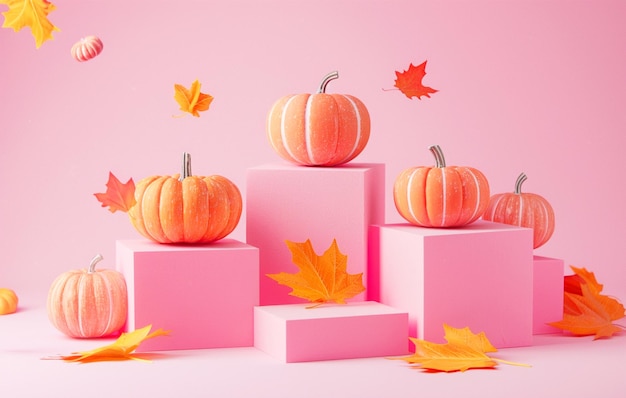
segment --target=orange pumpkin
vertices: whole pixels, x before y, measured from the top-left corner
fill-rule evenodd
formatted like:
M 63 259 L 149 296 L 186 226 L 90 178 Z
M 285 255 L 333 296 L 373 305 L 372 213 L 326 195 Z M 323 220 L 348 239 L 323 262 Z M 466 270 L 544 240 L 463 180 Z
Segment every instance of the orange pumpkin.
M 325 76 L 316 94 L 298 94 L 284 96 L 275 103 L 268 114 L 267 123 L 267 134 L 272 147 L 281 157 L 296 164 L 310 166 L 335 166 L 349 162 L 361 153 L 367 144 L 370 134 L 370 116 L 364 104 L 354 96 L 342 94 L 329 94 L 325 92 L 327 84 L 338 77 L 338 72 L 332 72 Z
M 182 174 L 171 176 L 154 176 L 142 179 L 137 185 L 135 192 L 136 203 L 128 212 L 132 223 L 136 230 L 144 236 L 159 243 L 207 243 L 222 239 L 234 230 L 238 223 L 242 212 L 242 198 L 239 190 L 234 183 L 222 176 L 191 176 L 190 154 L 184 153 Z
M 48 316 L 51 322 L 58 330 L 71 337 L 84 338 L 90 338 L 107 336 L 118 333 L 125 324 L 127 316 L 127 289 L 124 277 L 120 272 L 110 269 L 96 270 L 95 265 L 102 260 L 102 255 L 96 255 L 87 269 L 69 271 L 58 276 L 52 284 L 48 294 L 47 305 Z
M 490 200 L 489 205 L 483 216 L 484 220 L 524 227 L 533 229 L 533 248 L 538 248 L 547 242 L 553 234 L 555 226 L 555 218 L 553 209 L 549 202 L 543 197 L 537 194 L 531 193 L 522 193 L 521 189 L 522 185 L 528 177 L 522 172 L 517 179 L 515 185 L 514 193 L 502 193 L 493 195 Z
M 483 173 L 476 169 L 471 167 L 446 166 L 444 156 L 439 146 L 435 145 L 428 148 L 435 157 L 436 167 L 414 167 L 402 171 L 395 181 L 393 194 L 396 208 L 402 217 L 413 224 L 424 227 L 457 227 L 469 224 L 480 218 L 489 203 L 489 184 Z
M 6 288 L 0 288 L 0 315 L 10 314 L 16 312 L 18 303 L 18 298 L 16 294 L 13 290 Z

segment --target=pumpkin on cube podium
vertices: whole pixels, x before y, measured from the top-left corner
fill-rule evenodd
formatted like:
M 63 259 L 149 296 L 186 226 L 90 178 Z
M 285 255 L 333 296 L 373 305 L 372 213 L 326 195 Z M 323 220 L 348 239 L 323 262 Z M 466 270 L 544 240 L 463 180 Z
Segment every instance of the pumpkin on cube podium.
M 437 144 L 428 148 L 434 156 L 436 163 L 434 167 L 423 166 L 410 168 L 402 171 L 395 181 L 393 193 L 395 206 L 401 216 L 414 225 L 425 227 L 459 227 L 472 223 L 480 218 L 488 206 L 490 194 L 488 180 L 481 171 L 471 167 L 446 166 L 443 152 Z
M 317 93 L 288 95 L 281 98 L 272 106 L 267 119 L 267 133 L 271 146 L 282 158 L 295 164 L 307 166 L 336 166 L 349 162 L 361 153 L 369 140 L 370 132 L 370 117 L 366 106 L 355 96 L 344 94 L 329 94 L 325 92 L 327 84 L 338 77 L 338 72 L 332 72 L 325 76 Z
M 235 184 L 223 176 L 215 175 L 206 177 L 191 175 L 191 161 L 189 153 L 183 155 L 183 169 L 181 175 L 167 176 L 153 176 L 142 179 L 137 185 L 135 192 L 136 204 L 129 209 L 128 213 L 132 224 L 138 232 L 147 238 L 160 243 L 208 243 L 222 239 L 233 231 L 239 222 L 243 207 L 241 193 Z
M 523 193 L 521 190 L 522 185 L 527 179 L 526 173 L 521 173 L 516 180 L 514 192 L 495 194 L 490 199 L 489 205 L 483 216 L 484 220 L 529 228 L 533 229 L 533 248 L 535 249 L 541 246 L 547 242 L 553 234 L 555 226 L 555 218 L 553 208 L 545 198 L 540 195 L 532 193 Z
M 78 338 L 92 338 L 109 336 L 119 333 L 126 322 L 128 305 L 127 288 L 124 277 L 120 272 L 110 269 L 95 270 L 96 264 L 104 258 L 100 255 L 96 255 L 87 269 L 72 270 L 59 275 L 53 282 L 49 291 L 47 301 L 47 310 L 49 319 L 55 328 L 68 336 Z

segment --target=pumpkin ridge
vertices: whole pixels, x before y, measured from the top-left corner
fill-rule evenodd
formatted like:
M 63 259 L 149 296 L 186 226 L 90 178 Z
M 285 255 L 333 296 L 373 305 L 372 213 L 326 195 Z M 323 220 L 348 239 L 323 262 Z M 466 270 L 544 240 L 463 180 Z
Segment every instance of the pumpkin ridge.
M 300 99 L 305 98 L 307 102 L 310 95 L 305 94 L 303 95 L 293 95 L 288 99 L 282 108 L 280 130 L 282 143 L 282 147 L 290 158 L 306 164 L 308 163 L 308 159 L 302 160 L 291 147 L 291 143 L 288 138 L 294 134 L 288 134 L 292 129 L 291 125 L 288 124 L 287 115 L 291 115 L 293 113 L 288 109 L 293 106 L 293 103 Z M 305 124 L 307 121 L 300 121 L 300 114 L 294 111 L 293 114 L 297 115 L 297 119 L 292 117 L 292 121 L 300 122 L 300 124 Z M 296 143 L 296 147 L 299 147 L 298 143 Z

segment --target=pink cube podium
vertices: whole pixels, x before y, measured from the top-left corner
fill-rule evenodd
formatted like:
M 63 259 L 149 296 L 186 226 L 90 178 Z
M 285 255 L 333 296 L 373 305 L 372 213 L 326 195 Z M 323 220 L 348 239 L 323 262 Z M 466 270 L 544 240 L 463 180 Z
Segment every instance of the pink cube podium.
M 443 323 L 458 328 L 468 327 L 475 333 L 484 331 L 494 346 L 498 348 L 531 345 L 533 328 L 533 263 L 532 230 L 518 227 L 479 220 L 465 227 L 445 229 L 419 227 L 408 224 L 394 224 L 374 226 L 370 228 L 369 298 L 409 312 L 409 331 L 411 336 L 438 343 L 445 343 Z
M 284 241 L 303 242 L 310 239 L 316 253 L 321 256 L 336 238 L 340 251 L 348 256 L 348 272 L 354 274 L 363 272 L 363 284 L 367 282 L 367 262 L 368 228 L 370 224 L 384 222 L 385 169 L 383 164 L 350 164 L 334 167 L 308 167 L 281 163 L 256 167 L 248 169 L 246 193 L 246 242 L 260 249 L 260 305 L 300 303 L 304 300 L 289 295 L 290 288 L 280 285 L 265 275 L 282 272 L 294 273 L 299 270 L 292 262 L 292 255 Z M 362 301 L 366 298 L 363 292 L 350 301 Z
M 146 340 L 136 351 L 151 351 L 253 346 L 254 339 L 253 316 L 254 306 L 258 305 L 259 297 L 258 249 L 235 240 L 225 239 L 214 243 L 199 245 L 168 245 L 155 243 L 147 240 L 122 240 L 116 242 L 117 269 L 124 274 L 128 288 L 128 315 L 126 331 L 132 331 L 151 324 L 153 329 L 160 328 L 171 331 L 170 335 Z
M 314 308 L 306 309 L 312 303 L 262 306 L 256 307 L 254 311 L 255 347 L 285 362 L 304 362 L 343 359 L 403 355 L 407 354 L 408 328 L 408 314 L 380 303 L 363 301 L 349 303 L 344 305 L 326 304 Z
M 561 320 L 563 316 L 564 282 L 564 260 L 534 255 L 533 264 L 533 272 L 534 288 L 533 301 L 533 334 L 540 334 L 559 333 L 562 331 L 547 324 L 547 323 Z

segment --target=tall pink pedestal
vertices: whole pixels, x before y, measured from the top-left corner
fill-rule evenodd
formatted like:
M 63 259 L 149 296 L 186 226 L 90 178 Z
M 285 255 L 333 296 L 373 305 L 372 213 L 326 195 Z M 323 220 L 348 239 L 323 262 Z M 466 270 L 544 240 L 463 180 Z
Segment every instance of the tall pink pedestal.
M 248 169 L 246 193 L 246 218 L 247 242 L 260 249 L 260 305 L 300 303 L 304 300 L 289 295 L 290 288 L 280 285 L 265 274 L 284 272 L 295 273 L 299 269 L 291 262 L 291 254 L 284 241 L 303 242 L 310 239 L 315 251 L 320 255 L 329 247 L 335 237 L 341 252 L 348 256 L 348 272 L 352 274 L 363 272 L 363 283 L 367 282 L 367 263 L 368 225 L 376 223 L 382 223 L 384 219 L 385 173 L 384 164 L 348 164 L 336 167 L 309 167 L 286 164 L 274 164 Z M 365 299 L 365 292 L 355 297 L 350 301 L 361 301 Z
M 499 348 L 530 345 L 532 341 L 533 321 L 533 267 L 532 230 L 508 225 L 488 222 L 481 220 L 463 228 L 449 229 L 422 228 L 406 224 L 372 226 L 370 230 L 370 243 L 369 298 L 409 312 L 410 335 L 418 338 L 441 343 L 445 342 L 443 327 L 444 322 L 455 328 L 469 327 L 475 333 L 484 331 L 494 346 Z
M 539 256 L 534 256 L 533 262 L 534 264 L 533 271 L 534 286 L 533 305 L 533 334 L 544 334 L 561 332 L 561 330 L 548 325 L 547 323 L 561 320 L 563 316 L 564 276 L 564 261 L 560 259 L 551 258 Z
M 117 269 L 125 275 L 128 288 L 128 317 L 126 330 L 130 331 L 152 324 L 153 329 L 160 328 L 171 330 L 170 335 L 147 340 L 141 344 L 137 351 L 147 351 L 252 346 L 254 341 L 253 309 L 259 302 L 258 248 L 235 240 L 225 239 L 214 243 L 203 245 L 163 245 L 144 240 L 116 241 Z
M 311 309 L 305 308 L 312 303 L 262 306 L 255 308 L 255 347 L 285 362 L 299 362 L 402 355 L 407 354 L 408 328 L 408 314 L 376 302 L 353 302 L 346 305 L 327 304 Z

